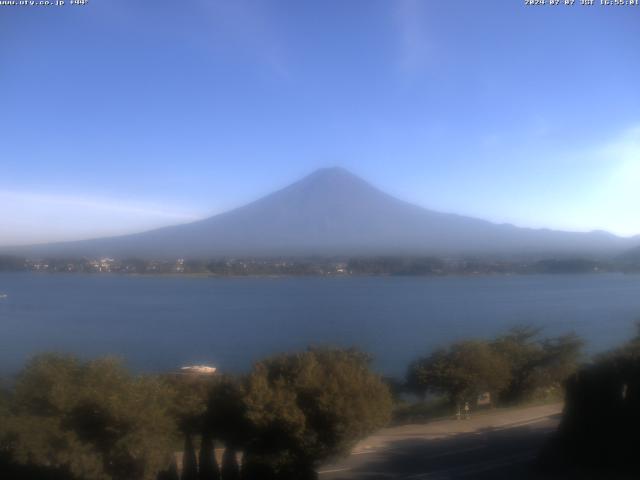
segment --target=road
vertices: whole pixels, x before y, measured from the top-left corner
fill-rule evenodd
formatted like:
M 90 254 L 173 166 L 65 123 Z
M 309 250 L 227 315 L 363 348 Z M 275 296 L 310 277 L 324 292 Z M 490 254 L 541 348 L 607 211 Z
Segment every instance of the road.
M 323 466 L 319 471 L 320 480 L 360 480 L 389 479 L 422 480 L 475 479 L 516 479 L 521 480 L 537 478 L 531 470 L 531 464 L 543 443 L 557 426 L 562 408 L 561 403 L 511 410 L 497 410 L 477 416 L 469 420 L 442 420 L 419 425 L 409 425 L 384 429 L 359 443 L 348 458 L 336 463 Z

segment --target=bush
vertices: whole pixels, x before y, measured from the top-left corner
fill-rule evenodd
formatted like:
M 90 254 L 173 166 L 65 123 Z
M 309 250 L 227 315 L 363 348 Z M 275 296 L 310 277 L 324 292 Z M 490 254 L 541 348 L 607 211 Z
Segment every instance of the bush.
M 324 349 L 311 349 L 302 353 L 276 356 L 256 364 L 247 381 L 245 400 L 247 418 L 252 429 L 252 437 L 245 450 L 245 461 L 249 474 L 252 470 L 262 472 L 260 478 L 267 478 L 265 471 L 279 472 L 277 478 L 288 478 L 289 472 L 297 472 L 298 479 L 312 473 L 318 463 L 333 456 L 348 453 L 357 441 L 389 422 L 392 402 L 389 391 L 379 376 L 369 371 L 369 359 L 362 353 L 352 350 Z
M 458 405 L 467 402 L 475 405 L 480 394 L 489 391 L 493 396 L 504 389 L 510 380 L 510 374 L 509 367 L 505 360 L 492 349 L 489 343 L 482 341 L 466 341 L 456 343 L 446 349 L 439 350 L 412 363 L 407 374 L 407 383 L 410 390 L 422 395 L 428 392 L 446 395 L 449 399 L 451 405 Z
M 539 330 L 529 327 L 516 327 L 492 342 L 492 348 L 509 364 L 510 374 L 510 379 L 505 389 L 499 393 L 501 403 L 511 404 L 521 402 L 533 397 L 541 390 L 561 387 L 562 382 L 576 370 L 580 361 L 583 344 L 582 340 L 573 334 L 569 334 L 549 339 L 538 339 Z
M 429 393 L 448 396 L 451 405 L 466 403 L 475 404 L 480 394 L 490 392 L 492 403 L 509 404 L 518 403 L 531 398 L 541 391 L 558 389 L 564 379 L 576 370 L 580 360 L 583 343 L 577 336 L 570 334 L 548 339 L 538 339 L 539 330 L 528 327 L 517 327 L 492 341 L 473 340 L 458 342 L 445 349 L 441 349 L 413 362 L 408 369 L 406 380 L 407 389 L 420 396 Z
M 71 356 L 48 354 L 35 357 L 19 374 L 7 413 L 2 420 L 0 430 L 0 444 L 13 463 L 64 471 L 83 480 L 104 480 L 115 478 L 126 480 L 151 480 L 170 465 L 172 451 L 171 447 L 176 435 L 175 424 L 169 412 L 172 396 L 163 383 L 152 378 L 139 378 L 131 376 L 118 361 L 106 358 L 85 363 Z

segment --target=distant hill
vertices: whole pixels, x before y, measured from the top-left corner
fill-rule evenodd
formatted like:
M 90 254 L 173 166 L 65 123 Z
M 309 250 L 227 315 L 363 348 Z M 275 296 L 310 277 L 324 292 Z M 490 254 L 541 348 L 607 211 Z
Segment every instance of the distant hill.
M 506 255 L 602 255 L 617 254 L 640 243 L 639 239 L 625 239 L 603 232 L 580 233 L 521 228 L 458 215 L 437 212 L 401 201 L 383 192 L 340 167 L 319 170 L 291 185 L 245 206 L 193 223 L 162 228 L 137 234 L 91 240 L 32 246 L 19 249 L 22 254 L 33 256 L 98 256 L 156 258 L 203 258 L 227 256 L 362 255 L 382 254 L 399 255 L 411 254 L 442 255 L 477 254 Z
M 615 259 L 622 265 L 628 267 L 638 269 L 640 268 L 640 247 L 635 247 L 631 249 L 624 252 L 619 256 Z

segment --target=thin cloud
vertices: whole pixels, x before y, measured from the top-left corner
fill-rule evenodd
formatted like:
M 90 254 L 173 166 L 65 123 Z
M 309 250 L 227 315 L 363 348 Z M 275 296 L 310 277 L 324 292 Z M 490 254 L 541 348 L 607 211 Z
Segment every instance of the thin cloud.
M 21 192 L 6 190 L 0 190 L 0 200 L 7 201 L 19 202 L 32 205 L 41 205 L 50 208 L 52 204 L 69 207 L 77 207 L 87 209 L 109 211 L 109 212 L 150 216 L 170 219 L 183 220 L 195 220 L 200 216 L 187 212 L 182 212 L 153 206 L 132 204 L 121 200 L 110 200 L 52 194 L 44 194 L 29 192 Z
M 92 238 L 137 232 L 168 225 L 188 222 L 200 219 L 203 215 L 194 212 L 182 211 L 157 205 L 131 202 L 120 199 L 111 199 L 7 190 L 0 190 L 0 202 L 3 212 L 2 228 L 0 230 L 0 246 Z

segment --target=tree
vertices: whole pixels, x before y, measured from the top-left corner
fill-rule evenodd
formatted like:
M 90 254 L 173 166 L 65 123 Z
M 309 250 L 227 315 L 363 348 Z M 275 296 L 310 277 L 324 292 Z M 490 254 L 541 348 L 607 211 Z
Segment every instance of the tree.
M 504 389 L 510 379 L 509 367 L 503 358 L 496 353 L 487 342 L 473 340 L 455 343 L 447 349 L 441 349 L 412 363 L 408 369 L 407 378 L 407 385 L 409 389 L 419 394 L 429 392 L 446 395 L 452 405 L 468 402 L 475 404 L 480 394 L 489 391 L 493 397 Z
M 535 340 L 541 330 L 528 326 L 520 326 L 512 329 L 492 342 L 493 349 L 508 363 L 511 374 L 509 383 L 501 393 L 501 400 L 508 402 L 517 402 L 533 392 L 540 383 L 540 376 L 539 367 L 543 361 L 544 353 L 540 343 Z
M 547 385 L 558 384 L 562 382 L 578 369 L 582 356 L 582 349 L 584 345 L 584 341 L 574 333 L 569 333 L 558 337 L 542 340 L 541 343 L 544 354 L 541 366 L 543 373 L 544 371 L 543 379 Z
M 537 391 L 544 388 L 559 387 L 562 381 L 575 371 L 581 356 L 583 341 L 573 334 L 568 334 L 554 338 L 538 339 L 541 330 L 527 326 L 520 326 L 512 329 L 492 342 L 491 347 L 505 360 L 510 370 L 510 381 L 501 394 L 501 401 L 508 403 L 514 403 L 522 401 L 531 396 Z
M 64 470 L 84 480 L 105 480 L 115 478 L 123 480 L 154 480 L 159 473 L 170 465 L 172 454 L 172 443 L 176 437 L 175 423 L 169 414 L 172 396 L 163 383 L 152 377 L 133 377 L 125 370 L 120 362 L 109 358 L 83 362 L 74 357 L 52 354 L 36 356 L 18 376 L 11 402 L 9 414 L 3 419 L 0 443 L 15 462 Z
M 619 348 L 597 357 L 593 363 L 581 367 L 565 381 L 565 406 L 558 430 L 543 450 L 540 463 L 551 470 L 576 468 L 583 472 L 589 472 L 596 478 L 640 478 L 640 463 L 637 452 L 637 438 L 640 427 L 640 354 L 638 336 L 630 342 Z
M 169 468 L 160 472 L 157 477 L 157 480 L 180 480 L 180 475 L 179 477 L 177 466 L 175 460 L 170 464 Z
M 171 412 L 178 424 L 182 432 L 195 434 L 203 431 L 206 417 L 210 393 L 216 384 L 220 381 L 218 377 L 214 375 L 200 374 L 169 374 L 162 377 L 163 381 L 171 390 L 174 397 L 171 408 Z
M 26 259 L 24 258 L 6 255 L 0 255 L 0 271 L 22 271 L 26 269 Z
M 229 376 L 217 376 L 216 381 L 209 390 L 207 409 L 205 416 L 204 430 L 214 438 L 222 441 L 226 446 L 236 448 L 245 444 L 248 440 L 251 427 L 246 416 L 246 406 L 244 401 L 245 393 L 245 388 L 240 379 Z
M 562 381 L 575 371 L 580 361 L 583 343 L 581 339 L 572 333 L 552 338 L 539 338 L 540 329 L 527 326 L 518 326 L 491 341 L 464 341 L 434 352 L 413 362 L 407 371 L 406 383 L 408 390 L 423 396 L 427 393 L 445 394 L 453 405 L 468 402 L 475 403 L 479 394 L 489 391 L 493 401 L 503 403 L 516 403 L 522 401 L 540 391 L 560 387 Z
M 207 409 L 205 418 L 203 442 L 208 438 L 215 438 L 222 441 L 225 445 L 221 469 L 217 474 L 224 480 L 237 480 L 240 476 L 240 469 L 236 457 L 236 449 L 246 444 L 249 437 L 249 426 L 246 416 L 246 409 L 244 403 L 244 389 L 242 383 L 236 378 L 229 376 L 218 376 L 209 391 Z
M 214 443 L 210 433 L 204 432 L 202 438 L 199 459 L 199 463 L 198 476 L 199 480 L 220 480 L 220 472 L 217 461 L 215 457 Z
M 11 402 L 11 394 L 10 390 L 6 388 L 0 382 L 0 418 L 5 418 L 9 414 Z
M 211 454 L 207 454 L 206 448 L 212 448 L 212 437 L 206 437 L 206 444 L 204 432 L 208 431 L 206 426 L 209 398 L 212 390 L 219 381 L 218 376 L 198 374 L 168 374 L 163 377 L 164 382 L 172 392 L 172 400 L 171 413 L 184 437 L 184 444 L 182 478 L 188 480 L 199 478 L 216 478 L 217 465 Z M 206 466 L 204 471 L 199 471 L 192 440 L 193 436 L 203 434 L 203 442 L 200 450 L 204 449 Z
M 237 453 L 234 447 L 227 446 L 224 451 L 222 460 L 221 477 L 222 480 L 240 480 L 240 468 L 238 464 L 237 457 Z
M 640 359 L 640 320 L 636 324 L 636 334 L 632 339 L 622 345 L 607 352 L 601 354 L 596 357 L 596 362 L 603 363 L 609 360 L 613 360 L 628 359 L 626 360 Z
M 185 436 L 185 439 L 182 462 L 182 471 L 181 480 L 198 480 L 198 464 L 196 455 L 191 436 L 188 432 Z
M 369 371 L 369 358 L 358 351 L 322 348 L 313 348 L 305 352 L 275 356 L 256 364 L 248 379 L 244 401 L 246 408 L 246 416 L 252 428 L 253 434 L 251 440 L 246 446 L 243 464 L 249 471 L 262 469 L 263 473 L 270 468 L 277 478 L 303 478 L 314 475 L 315 468 L 319 462 L 333 456 L 348 453 L 358 440 L 384 425 L 389 420 L 392 400 L 388 389 L 379 376 Z

